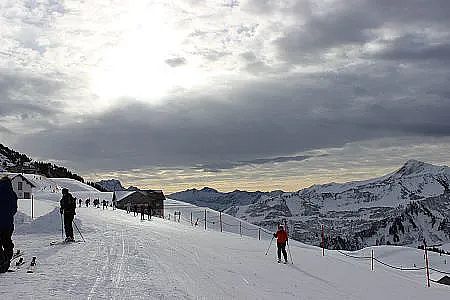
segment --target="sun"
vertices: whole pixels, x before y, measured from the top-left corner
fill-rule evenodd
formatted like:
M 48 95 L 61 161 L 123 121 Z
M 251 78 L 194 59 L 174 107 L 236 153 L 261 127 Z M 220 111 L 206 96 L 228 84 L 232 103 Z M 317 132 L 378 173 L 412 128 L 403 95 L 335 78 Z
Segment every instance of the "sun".
M 152 103 L 157 103 L 173 91 L 189 89 L 203 82 L 206 78 L 199 67 L 200 63 L 193 56 L 188 59 L 183 57 L 183 64 L 176 66 L 168 64 L 168 60 L 174 57 L 184 55 L 183 42 L 186 32 L 170 23 L 171 13 L 163 7 L 155 7 L 134 10 L 134 15 L 130 14 L 128 23 L 124 22 L 126 29 L 122 32 L 120 41 L 104 50 L 99 63 L 91 73 L 91 84 L 93 93 L 105 102 L 109 102 L 124 97 L 131 97 L 141 101 Z

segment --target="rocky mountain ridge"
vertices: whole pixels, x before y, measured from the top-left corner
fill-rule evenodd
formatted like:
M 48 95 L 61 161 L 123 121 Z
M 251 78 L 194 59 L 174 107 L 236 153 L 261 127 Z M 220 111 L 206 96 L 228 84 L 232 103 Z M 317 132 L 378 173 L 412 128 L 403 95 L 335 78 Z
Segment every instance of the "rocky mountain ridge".
M 321 243 L 321 224 L 325 225 L 326 245 L 331 248 L 354 250 L 370 245 L 391 244 L 416 246 L 426 239 L 430 245 L 450 241 L 450 231 L 448 225 L 450 217 L 449 183 L 450 168 L 443 166 L 437 166 L 414 160 L 409 160 L 401 168 L 394 172 L 381 177 L 368 180 L 345 183 L 332 183 L 321 185 L 316 185 L 294 192 L 275 191 L 271 192 L 255 192 L 235 191 L 227 193 L 221 193 L 213 189 L 207 188 L 200 190 L 193 189 L 173 194 L 167 197 L 220 210 L 272 230 L 276 224 L 285 221 L 289 223 L 292 237 L 301 241 L 318 245 Z
M 140 189 L 138 188 L 133 186 L 127 187 L 129 188 L 124 188 L 119 180 L 115 179 L 110 179 L 106 180 L 102 180 L 94 183 L 97 185 L 101 187 L 103 189 L 102 190 L 111 192 L 116 191 L 137 191 Z

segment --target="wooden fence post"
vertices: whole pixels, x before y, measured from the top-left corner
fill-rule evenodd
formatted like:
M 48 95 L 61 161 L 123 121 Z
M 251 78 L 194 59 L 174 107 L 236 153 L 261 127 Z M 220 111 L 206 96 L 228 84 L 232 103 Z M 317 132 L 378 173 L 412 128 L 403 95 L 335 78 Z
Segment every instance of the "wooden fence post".
M 261 230 L 262 229 L 258 228 L 258 240 L 261 240 Z
M 242 238 L 242 225 L 240 220 L 239 222 L 239 227 L 240 235 Z
M 373 272 L 374 268 L 374 251 L 372 248 L 371 253 L 371 269 Z
M 205 208 L 204 215 L 204 229 L 207 230 L 207 212 Z
M 191 210 L 190 214 L 190 218 L 191 226 L 193 225 L 193 214 Z
M 427 250 L 426 243 L 424 242 L 425 259 L 426 268 L 427 282 L 427 286 L 430 287 L 430 283 L 429 270 L 429 264 Z
M 322 238 L 322 256 L 324 256 L 324 226 L 322 223 L 321 227 L 321 231 L 322 233 L 321 232 Z
M 34 195 L 31 195 L 31 218 L 34 219 Z
M 222 217 L 222 213 L 221 211 L 219 216 L 220 224 L 220 231 L 223 232 Z

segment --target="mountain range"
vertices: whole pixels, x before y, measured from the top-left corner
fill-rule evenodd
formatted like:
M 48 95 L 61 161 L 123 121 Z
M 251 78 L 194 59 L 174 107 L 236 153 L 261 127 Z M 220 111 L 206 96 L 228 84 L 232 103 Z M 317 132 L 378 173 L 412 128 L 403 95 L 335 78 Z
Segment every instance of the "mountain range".
M 206 187 L 200 190 L 192 189 L 168 195 L 169 198 L 217 209 L 250 222 L 273 230 L 276 225 L 285 221 L 289 224 L 290 237 L 311 244 L 320 245 L 322 240 L 321 229 L 324 225 L 325 244 L 328 248 L 337 249 L 356 250 L 366 246 L 387 244 L 417 246 L 425 241 L 430 245 L 436 245 L 450 241 L 450 192 L 449 188 L 450 168 L 446 166 L 437 166 L 414 160 L 409 160 L 401 168 L 394 172 L 381 177 L 368 180 L 345 183 L 332 183 L 312 186 L 295 192 L 274 191 L 270 192 L 256 192 L 236 191 L 225 193 Z
M 320 245 L 322 241 L 322 224 L 324 229 L 325 246 L 332 249 L 356 250 L 366 246 L 387 244 L 415 246 L 421 245 L 424 240 L 430 245 L 438 245 L 450 241 L 450 168 L 446 166 L 438 166 L 415 160 L 409 160 L 397 171 L 378 178 L 362 181 L 316 185 L 294 192 L 285 192 L 280 190 L 268 192 L 251 192 L 237 190 L 225 193 L 206 187 L 200 190 L 192 189 L 171 194 L 168 198 L 174 199 L 219 210 L 257 225 L 273 230 L 277 224 L 287 222 L 292 238 L 311 244 Z M 34 161 L 26 156 L 0 144 L 0 172 L 17 172 L 41 174 L 50 177 L 70 178 L 85 182 L 82 177 L 54 164 Z M 112 179 L 89 184 L 101 191 L 137 190 L 136 186 L 125 189 L 118 180 Z

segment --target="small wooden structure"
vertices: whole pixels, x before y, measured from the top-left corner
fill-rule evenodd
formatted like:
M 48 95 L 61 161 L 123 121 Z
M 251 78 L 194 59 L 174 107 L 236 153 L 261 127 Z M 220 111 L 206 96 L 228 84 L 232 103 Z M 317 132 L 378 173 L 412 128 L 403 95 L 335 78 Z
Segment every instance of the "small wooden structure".
M 163 217 L 164 215 L 164 204 L 165 196 L 161 190 L 140 190 L 138 191 L 115 191 L 113 196 L 113 200 L 116 207 L 120 209 L 127 210 L 127 205 L 133 212 L 136 207 L 138 212 L 140 212 L 142 206 L 146 209 L 151 208 L 152 216 Z

